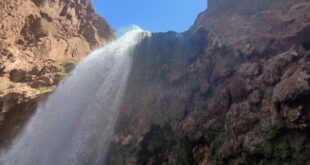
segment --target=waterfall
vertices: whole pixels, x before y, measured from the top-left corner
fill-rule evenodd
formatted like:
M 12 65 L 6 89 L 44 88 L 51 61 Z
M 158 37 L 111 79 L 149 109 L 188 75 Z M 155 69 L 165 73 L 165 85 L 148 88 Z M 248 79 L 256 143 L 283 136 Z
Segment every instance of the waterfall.
M 93 52 L 86 57 L 75 69 L 70 75 L 49 97 L 46 102 L 39 105 L 36 112 L 20 135 L 14 140 L 13 144 L 7 151 L 3 151 L 0 157 L 0 164 L 7 165 L 98 165 L 104 164 L 105 157 L 111 138 L 118 115 L 123 93 L 125 89 L 127 78 L 131 68 L 133 47 L 145 36 L 150 34 L 147 32 L 143 32 L 139 27 L 135 27 L 117 40 L 111 42 L 104 47 Z

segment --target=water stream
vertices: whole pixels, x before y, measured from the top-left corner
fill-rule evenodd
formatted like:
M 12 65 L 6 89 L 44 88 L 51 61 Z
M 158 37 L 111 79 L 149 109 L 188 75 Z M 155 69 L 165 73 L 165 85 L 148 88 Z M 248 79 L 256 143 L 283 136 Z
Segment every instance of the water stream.
M 132 62 L 132 52 L 134 47 L 141 39 L 150 34 L 135 26 L 133 29 L 125 34 L 120 38 L 93 52 L 82 61 L 62 84 L 58 86 L 54 93 L 50 95 L 46 102 L 39 105 L 36 112 L 23 131 L 14 141 L 13 145 L 6 151 L 2 152 L 0 159 L 0 164 L 7 165 L 98 165 L 104 164 L 105 157 L 117 118 L 124 91 Z

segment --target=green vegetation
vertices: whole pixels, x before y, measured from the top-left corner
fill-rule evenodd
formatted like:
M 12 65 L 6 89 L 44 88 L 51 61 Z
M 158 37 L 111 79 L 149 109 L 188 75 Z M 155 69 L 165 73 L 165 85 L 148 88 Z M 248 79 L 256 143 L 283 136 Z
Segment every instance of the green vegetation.
M 43 87 L 38 87 L 40 88 L 36 89 L 42 92 L 48 90 L 48 87 L 42 86 Z
M 295 131 L 292 131 L 286 130 L 286 134 L 281 136 L 281 132 L 277 132 L 279 136 L 273 136 L 273 139 L 265 140 L 255 147 L 251 153 L 254 155 L 264 155 L 264 157 L 274 161 L 274 163 L 279 164 L 283 164 L 283 160 L 290 159 L 291 159 L 298 162 L 304 150 L 307 150 L 306 144 L 310 142 L 307 141 L 307 133 L 299 133 Z M 269 129 L 273 132 L 278 131 L 279 127 L 274 127 Z M 290 164 L 294 164 L 297 162 L 287 162 L 286 160 L 286 163 Z
M 297 159 L 300 154 L 300 153 L 304 147 L 304 144 L 307 138 L 302 135 L 297 133 L 298 134 L 291 133 L 293 134 L 289 134 L 275 141 L 274 155 L 276 158 L 283 159 L 291 156 L 296 159 Z
M 55 86 L 48 86 L 50 87 L 46 86 L 41 86 L 36 89 L 41 92 L 41 93 L 49 90 L 53 90 L 57 87 Z
M 283 159 L 289 156 L 290 152 L 289 154 L 289 144 L 286 143 L 286 141 L 281 141 L 275 145 L 274 152 L 274 156 L 277 158 Z
M 60 72 L 61 72 L 63 77 L 67 77 L 67 75 L 68 75 L 64 66 L 61 66 L 56 69 Z
M 270 98 L 271 99 L 273 95 L 274 89 L 274 87 L 270 86 L 266 88 L 266 93 L 269 99 Z
M 221 148 L 224 140 L 228 137 L 228 138 L 231 137 L 230 128 L 229 120 L 228 119 L 226 115 L 226 118 L 224 122 L 224 127 L 214 138 L 211 142 L 211 143 L 210 147 L 212 151 L 214 156 L 213 159 L 213 163 L 216 164 L 224 164 L 222 163 L 221 154 Z
M 224 131 L 224 136 L 226 136 L 230 137 L 231 136 L 230 131 L 230 124 L 228 119 L 225 120 Z
M 297 131 L 285 130 L 285 134 L 282 134 L 282 132 L 279 132 L 278 136 L 274 137 L 273 139 L 265 140 L 258 144 L 252 147 L 249 152 L 243 152 L 237 155 L 237 154 L 226 163 L 230 164 L 232 162 L 239 164 L 256 164 L 257 161 L 259 165 L 272 164 L 274 165 L 283 164 L 293 165 L 298 164 L 306 164 L 304 161 L 307 156 L 308 155 L 303 153 L 310 148 L 306 146 L 309 142 L 307 132 L 302 133 Z M 214 164 L 224 164 L 218 162 L 223 161 L 220 157 L 215 157 L 215 161 Z M 217 150 L 214 155 L 221 154 Z
M 273 139 L 279 132 L 284 126 L 284 123 L 283 122 L 279 122 L 274 126 L 272 126 L 271 123 L 267 127 L 265 130 L 265 131 L 267 134 L 267 139 Z

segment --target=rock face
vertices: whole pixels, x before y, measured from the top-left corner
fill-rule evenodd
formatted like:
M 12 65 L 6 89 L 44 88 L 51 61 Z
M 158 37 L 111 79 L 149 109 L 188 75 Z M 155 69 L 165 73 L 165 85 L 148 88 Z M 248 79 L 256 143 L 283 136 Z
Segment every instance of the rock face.
M 179 34 L 173 32 L 163 33 L 154 33 L 151 38 L 146 38 L 135 50 L 134 62 L 118 124 L 110 152 L 108 164 L 252 164 L 256 165 L 269 164 L 310 164 L 309 154 L 310 150 L 310 93 L 309 89 L 310 77 L 310 2 L 306 0 L 281 0 L 277 1 L 261 0 L 209 0 L 209 8 L 199 15 L 194 25 L 186 32 Z
M 90 0 L 2 0 L 0 3 L 0 104 L 0 145 L 6 143 L 8 137 L 26 121 L 35 108 L 39 98 L 47 93 L 51 92 L 73 67 L 75 63 L 85 56 L 91 49 L 104 45 L 107 41 L 116 37 L 115 30 L 99 15 L 95 13 L 95 9 Z

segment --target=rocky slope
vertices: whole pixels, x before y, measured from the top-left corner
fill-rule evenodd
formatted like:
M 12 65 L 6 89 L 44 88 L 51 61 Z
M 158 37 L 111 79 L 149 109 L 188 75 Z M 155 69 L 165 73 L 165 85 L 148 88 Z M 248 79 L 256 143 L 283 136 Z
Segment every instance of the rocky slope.
M 281 0 L 277 1 L 261 0 L 209 0 L 209 9 L 199 15 L 194 25 L 186 32 L 179 34 L 173 32 L 163 33 L 154 33 L 151 38 L 147 38 L 136 48 L 134 62 L 117 128 L 113 140 L 109 155 L 108 164 L 195 164 L 203 165 L 218 164 L 261 164 L 310 164 L 310 105 L 310 6 L 310 2 L 306 0 Z
M 115 30 L 99 15 L 95 13 L 95 9 L 90 0 L 1 0 L 0 4 L 0 106 L 0 145 L 7 143 L 12 135 L 16 132 L 29 117 L 32 113 L 40 99 L 53 90 L 56 86 L 67 74 L 74 66 L 77 61 L 82 58 L 92 49 L 106 43 L 107 41 L 116 37 Z

